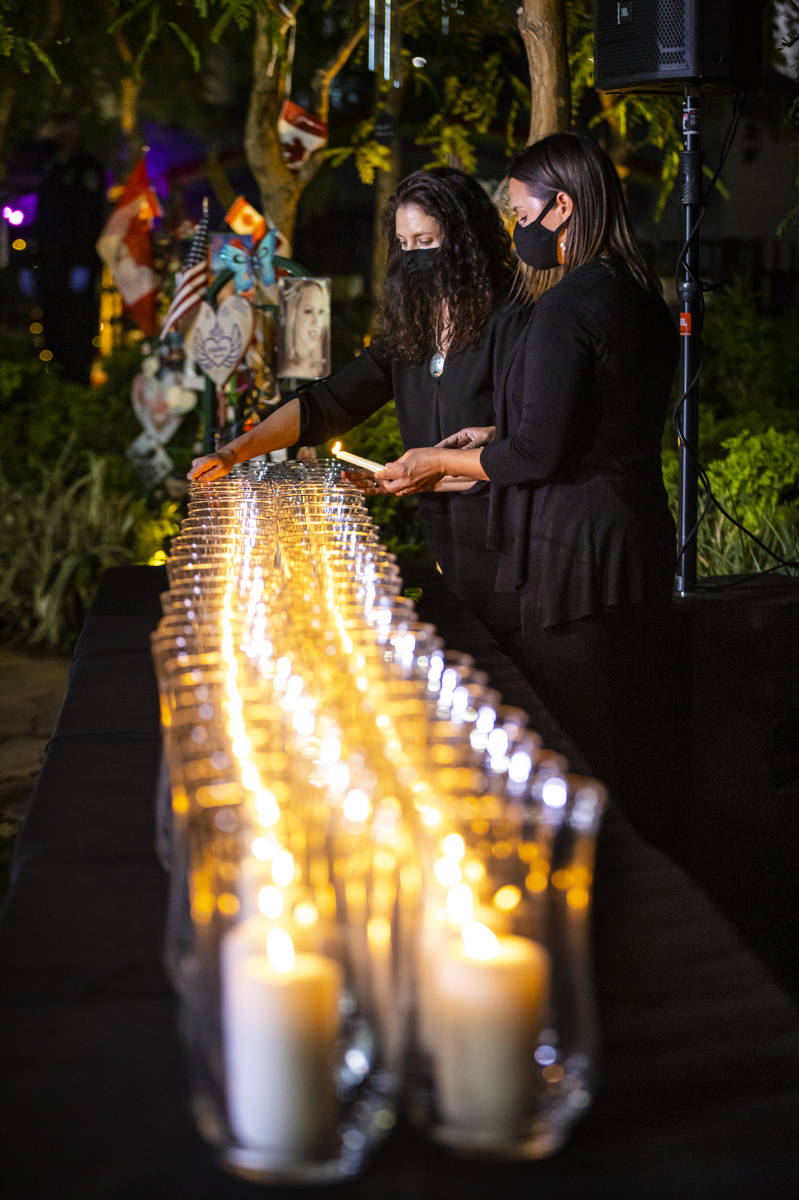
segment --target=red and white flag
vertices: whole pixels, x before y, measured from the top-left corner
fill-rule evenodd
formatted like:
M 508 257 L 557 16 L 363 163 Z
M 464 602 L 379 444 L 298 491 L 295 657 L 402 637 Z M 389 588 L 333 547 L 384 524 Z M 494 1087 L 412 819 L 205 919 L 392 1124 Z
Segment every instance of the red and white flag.
M 208 248 L 209 220 L 207 199 L 204 199 L 202 216 L 197 228 L 182 271 L 178 277 L 175 292 L 167 312 L 159 335 L 161 339 L 185 316 L 193 310 L 200 302 L 209 285 Z
M 278 132 L 283 157 L 290 170 L 298 171 L 315 150 L 326 144 L 327 138 L 327 124 L 289 99 L 285 100 L 281 108 L 278 120 Z
M 147 336 L 154 336 L 156 329 L 155 301 L 156 297 L 156 281 L 152 266 L 152 256 L 149 232 L 154 218 L 162 213 L 156 196 L 149 185 L 144 156 L 136 164 L 96 244 L 97 252 L 110 271 L 122 298 L 124 307 Z

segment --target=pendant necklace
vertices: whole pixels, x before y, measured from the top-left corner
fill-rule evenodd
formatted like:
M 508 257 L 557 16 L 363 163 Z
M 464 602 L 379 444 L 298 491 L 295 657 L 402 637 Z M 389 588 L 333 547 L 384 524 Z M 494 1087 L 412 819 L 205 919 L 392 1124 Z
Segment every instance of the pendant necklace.
M 436 322 L 435 338 L 436 348 L 429 362 L 429 370 L 432 378 L 439 378 L 442 374 L 445 366 L 446 348 L 449 342 L 449 328 L 439 316 Z

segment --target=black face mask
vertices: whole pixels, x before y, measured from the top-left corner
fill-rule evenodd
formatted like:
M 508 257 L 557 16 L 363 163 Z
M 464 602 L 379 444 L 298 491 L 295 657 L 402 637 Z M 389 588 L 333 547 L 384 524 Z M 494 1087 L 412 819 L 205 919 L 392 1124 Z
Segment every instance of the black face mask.
M 415 279 L 427 279 L 435 269 L 440 259 L 439 247 L 427 248 L 401 251 L 401 261 L 404 272 Z
M 558 197 L 554 196 L 535 220 L 526 226 L 522 226 L 517 222 L 514 229 L 513 238 L 517 253 L 522 262 L 538 270 L 546 270 L 558 266 L 558 236 L 568 222 L 564 221 L 556 230 L 552 231 L 542 226 L 542 220 L 555 204 Z

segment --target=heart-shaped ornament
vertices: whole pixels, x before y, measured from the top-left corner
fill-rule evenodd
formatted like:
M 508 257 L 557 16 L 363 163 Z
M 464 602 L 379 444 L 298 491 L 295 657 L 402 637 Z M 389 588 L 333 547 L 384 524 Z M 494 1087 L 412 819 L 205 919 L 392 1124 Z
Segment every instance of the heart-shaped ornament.
M 252 336 L 253 328 L 253 310 L 248 301 L 237 295 L 233 295 L 224 300 L 216 311 L 204 300 L 190 334 L 190 351 L 197 364 L 217 385 L 224 384 L 244 355 Z

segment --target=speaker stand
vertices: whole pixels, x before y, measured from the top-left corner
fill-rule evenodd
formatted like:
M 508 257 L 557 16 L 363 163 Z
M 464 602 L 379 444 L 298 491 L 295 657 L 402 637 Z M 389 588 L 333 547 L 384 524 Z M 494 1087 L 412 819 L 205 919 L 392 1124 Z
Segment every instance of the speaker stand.
M 682 213 L 682 251 L 677 268 L 676 288 L 680 306 L 680 363 L 679 372 L 681 399 L 678 406 L 679 422 L 679 487 L 678 540 L 679 554 L 676 577 L 676 590 L 681 597 L 696 590 L 697 574 L 699 379 L 701 361 L 702 289 L 699 274 L 699 222 L 702 209 L 702 169 L 703 155 L 700 144 L 700 97 L 686 87 L 683 102 L 683 149 L 679 152 L 680 168 L 680 202 Z

